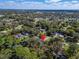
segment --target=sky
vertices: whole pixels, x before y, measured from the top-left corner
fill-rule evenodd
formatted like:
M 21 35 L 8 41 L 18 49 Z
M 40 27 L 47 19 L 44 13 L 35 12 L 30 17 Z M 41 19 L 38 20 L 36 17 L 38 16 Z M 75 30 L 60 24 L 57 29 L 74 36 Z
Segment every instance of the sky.
M 79 0 L 0 0 L 0 9 L 38 9 L 51 10 L 79 10 Z

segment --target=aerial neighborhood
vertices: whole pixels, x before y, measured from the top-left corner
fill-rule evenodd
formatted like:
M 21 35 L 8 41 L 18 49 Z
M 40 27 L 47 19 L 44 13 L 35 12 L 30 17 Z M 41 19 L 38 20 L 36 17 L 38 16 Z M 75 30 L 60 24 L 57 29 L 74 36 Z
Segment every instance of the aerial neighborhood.
M 21 11 L 21 12 L 17 10 L 17 11 L 12 10 L 10 11 L 6 10 L 8 11 L 2 11 L 1 9 L 0 14 L 0 59 L 79 59 L 79 12 L 53 12 L 55 11 L 49 12 L 38 12 L 40 11 L 32 12 L 34 11 L 29 12 Z

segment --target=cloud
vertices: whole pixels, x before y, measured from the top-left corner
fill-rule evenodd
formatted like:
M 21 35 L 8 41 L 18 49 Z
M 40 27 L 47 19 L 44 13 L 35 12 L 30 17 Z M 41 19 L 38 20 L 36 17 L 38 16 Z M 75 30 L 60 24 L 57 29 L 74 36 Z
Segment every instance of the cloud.
M 7 2 L 0 2 L 0 6 L 11 6 L 12 4 L 12 6 L 17 4 L 13 1 L 9 1 Z
M 31 1 L 33 2 L 22 2 L 22 4 L 40 4 L 44 2 L 35 2 Z
M 72 2 L 67 1 L 63 2 L 60 0 L 49 0 L 51 3 L 37 2 L 32 2 L 34 1 L 30 2 L 25 1 L 21 2 L 10 1 L 4 2 L 0 2 L 0 8 L 10 9 L 79 9 L 78 6 L 79 8 L 79 4 L 78 1 L 70 1 Z
M 78 1 L 72 1 L 72 3 L 79 3 Z
M 62 0 L 45 0 L 46 3 L 58 2 Z

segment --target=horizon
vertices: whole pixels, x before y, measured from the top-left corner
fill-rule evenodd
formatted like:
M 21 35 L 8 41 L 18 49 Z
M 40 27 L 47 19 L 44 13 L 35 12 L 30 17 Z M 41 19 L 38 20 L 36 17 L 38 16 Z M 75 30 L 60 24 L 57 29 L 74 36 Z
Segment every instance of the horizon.
M 58 11 L 66 10 L 70 10 L 75 11 L 73 10 L 79 11 L 79 9 L 1 9 L 0 7 L 0 10 L 52 10 L 50 11 L 55 10 L 55 11 L 60 10 Z

